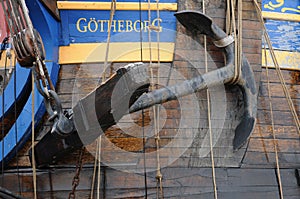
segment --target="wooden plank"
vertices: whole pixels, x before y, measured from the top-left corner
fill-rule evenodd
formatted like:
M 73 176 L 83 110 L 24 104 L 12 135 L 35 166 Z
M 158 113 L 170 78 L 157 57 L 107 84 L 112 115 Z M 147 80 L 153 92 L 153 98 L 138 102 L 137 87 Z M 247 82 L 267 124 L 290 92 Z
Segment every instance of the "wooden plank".
M 111 8 L 111 2 L 83 2 L 69 1 L 57 1 L 57 3 L 58 9 L 63 10 L 110 10 Z M 141 3 L 135 2 L 117 2 L 116 5 L 116 10 L 144 10 L 144 11 L 149 9 L 148 5 L 149 4 L 144 2 L 140 4 Z M 160 4 L 154 3 L 150 3 L 150 10 L 157 10 L 157 6 L 160 10 L 177 11 L 177 3 L 158 3 Z
M 280 49 L 282 50 L 275 50 L 274 52 L 280 68 L 290 70 L 299 70 L 300 68 L 299 63 L 300 59 L 300 55 L 299 52 L 288 51 L 284 49 Z M 265 52 L 265 50 L 262 50 L 262 65 L 265 66 L 272 68 L 275 68 L 275 66 L 272 60 L 271 55 L 269 51 Z M 297 45 L 295 44 L 289 44 L 292 45 Z M 288 37 L 287 40 L 289 40 Z
M 300 20 L 300 18 L 298 14 L 293 14 L 283 13 L 273 12 L 263 11 L 262 14 L 265 19 L 280 20 L 292 21 L 296 21 L 299 22 Z
M 266 152 L 261 151 L 257 152 L 253 152 L 249 151 L 251 152 L 247 152 L 245 157 L 242 163 L 242 168 L 276 168 L 276 156 L 274 151 L 272 152 L 264 151 Z M 279 164 L 280 168 L 285 169 L 287 169 L 300 166 L 299 165 L 299 160 L 300 156 L 299 153 L 295 154 L 296 153 L 279 153 Z
M 0 69 L 2 69 L 3 71 L 4 68 L 9 69 L 11 69 L 15 67 L 16 63 L 16 59 L 15 54 L 13 50 L 10 51 L 11 55 L 11 58 L 9 59 L 6 54 L 6 51 L 4 50 L 1 51 L 0 64 Z
M 280 82 L 279 82 L 270 83 L 270 89 L 272 98 L 273 97 L 278 97 L 285 98 L 285 94 L 284 94 L 282 86 Z M 292 99 L 294 99 L 298 98 L 298 92 L 297 90 L 299 89 L 300 85 L 290 85 L 292 86 L 287 86 L 288 91 Z M 269 96 L 267 88 L 268 88 L 268 86 L 266 82 L 262 82 L 260 88 L 259 95 L 264 97 L 268 97 Z
M 271 97 L 272 109 L 275 111 L 281 111 L 286 112 L 290 111 L 290 109 L 287 100 L 285 98 L 273 97 L 272 99 Z M 260 102 L 258 105 L 258 109 L 263 112 L 264 111 L 269 111 L 270 109 L 270 102 L 269 98 L 265 97 L 258 97 L 258 101 Z M 299 105 L 300 101 L 299 99 L 294 99 L 292 100 L 296 108 Z
M 274 146 L 273 139 L 264 139 L 264 145 L 261 144 L 262 140 L 253 138 L 254 139 L 250 139 L 249 145 L 248 147 L 248 151 L 259 152 L 263 152 L 265 151 L 270 152 L 274 152 Z M 284 139 L 279 140 L 277 139 L 276 141 L 278 149 L 278 151 L 282 152 L 283 153 L 290 153 L 299 154 L 300 152 L 300 147 L 299 149 L 300 144 L 298 139 L 292 140 L 294 139 L 286 140 L 282 140 Z
M 287 85 L 291 87 L 294 85 L 299 85 L 300 83 L 300 76 L 298 71 L 288 70 L 281 70 L 281 72 L 284 78 Z M 261 81 L 263 82 L 267 82 L 268 78 L 271 83 L 278 83 L 280 82 L 279 78 L 275 69 L 271 68 L 269 68 L 268 73 L 269 73 L 269 77 L 267 77 L 266 68 L 263 68 L 261 73 L 262 77 Z
M 260 198 L 263 196 L 269 198 L 276 198 L 279 196 L 278 191 L 278 186 L 275 174 L 274 169 L 232 169 L 216 168 L 217 183 L 219 196 L 223 198 L 249 198 L 254 196 Z M 211 168 L 162 168 L 163 180 L 163 184 L 164 196 L 173 198 L 178 197 L 188 198 L 197 195 L 206 198 L 211 198 L 213 192 Z M 101 186 L 101 195 L 104 194 L 106 198 L 117 198 L 140 197 L 145 197 L 145 192 L 144 175 L 127 173 L 112 169 L 102 167 Z M 67 195 L 72 187 L 71 183 L 75 170 L 70 168 L 63 169 L 53 168 L 47 172 L 38 171 L 38 181 L 43 183 L 38 185 L 38 197 L 48 196 L 60 198 Z M 87 167 L 82 170 L 80 177 L 80 182 L 76 192 L 76 196 L 89 196 L 90 182 L 93 172 L 93 167 Z M 296 179 L 292 176 L 294 171 L 293 169 L 282 170 L 282 176 L 284 188 L 289 196 L 296 196 L 299 191 L 297 187 Z M 19 177 L 23 180 L 24 184 L 22 196 L 30 196 L 33 192 L 31 171 L 22 171 Z M 146 177 L 147 181 L 148 197 L 156 195 L 156 172 L 149 172 Z M 13 173 L 5 175 L 6 183 L 6 187 L 17 193 L 18 187 L 14 186 L 17 176 Z M 51 187 L 49 183 L 51 179 Z
M 289 126 L 293 126 L 295 125 L 293 116 L 292 115 L 290 111 L 282 111 L 278 110 L 280 111 L 273 111 L 273 115 L 272 113 L 274 124 L 276 125 Z M 268 124 L 270 125 L 272 121 L 271 120 L 271 112 L 268 110 L 266 110 L 262 111 L 262 110 L 258 112 L 257 117 L 257 124 Z
M 85 43 L 83 44 L 72 44 L 69 46 L 61 46 L 59 50 L 59 63 L 62 64 L 90 63 L 97 62 L 105 62 L 106 43 Z M 149 44 L 144 42 L 141 50 L 139 42 L 115 42 L 110 44 L 110 51 L 108 59 L 108 62 L 127 62 L 150 61 L 149 52 Z M 151 61 L 158 61 L 158 51 L 160 54 L 160 62 L 171 62 L 173 59 L 174 47 L 174 43 L 161 42 L 158 50 L 156 42 L 152 42 L 153 49 L 152 50 L 153 56 Z M 141 58 L 141 52 L 144 53 Z
M 274 131 L 277 139 L 298 139 L 300 135 L 299 134 L 295 125 L 291 126 L 286 126 L 276 125 L 275 123 L 275 126 Z M 255 131 L 253 133 L 251 137 L 254 138 L 256 138 L 269 139 L 273 137 L 272 134 L 272 128 L 271 124 L 267 124 L 263 125 L 264 124 L 258 124 L 260 125 L 256 125 Z

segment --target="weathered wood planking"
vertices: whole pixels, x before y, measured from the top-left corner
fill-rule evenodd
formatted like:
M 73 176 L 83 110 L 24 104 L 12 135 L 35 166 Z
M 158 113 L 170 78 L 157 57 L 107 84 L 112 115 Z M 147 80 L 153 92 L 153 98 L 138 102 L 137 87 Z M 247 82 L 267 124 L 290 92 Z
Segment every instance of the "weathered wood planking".
M 225 199 L 238 198 L 244 198 L 248 199 L 257 198 L 270 198 L 274 199 L 279 198 L 278 187 L 274 169 L 245 169 L 223 168 L 216 168 L 218 191 L 218 196 Z M 212 176 L 210 168 L 166 168 L 161 171 L 164 173 L 163 184 L 164 198 L 205 198 L 209 199 L 213 197 Z M 101 198 L 144 198 L 146 190 L 148 198 L 156 198 L 156 185 L 155 172 L 148 173 L 146 177 L 147 182 L 147 191 L 145 188 L 144 179 L 144 175 L 125 173 L 105 167 L 103 166 L 101 176 L 101 187 L 100 194 Z M 46 170 L 38 172 L 37 179 L 38 185 L 37 189 L 39 198 L 67 198 L 71 185 L 74 169 L 68 168 L 53 168 L 50 170 Z M 299 195 L 299 189 L 295 176 L 294 169 L 282 169 L 281 173 L 283 181 L 283 188 L 286 198 L 296 199 Z M 80 178 L 80 184 L 77 189 L 76 198 L 88 198 L 90 195 L 91 181 L 93 170 L 92 166 L 83 168 Z M 31 171 L 27 170 L 23 170 L 19 177 L 22 183 L 22 195 L 32 198 L 32 182 Z M 12 171 L 4 176 L 6 187 L 15 192 L 19 192 L 15 182 L 18 182 L 18 176 Z M 96 189 L 94 193 L 96 197 Z

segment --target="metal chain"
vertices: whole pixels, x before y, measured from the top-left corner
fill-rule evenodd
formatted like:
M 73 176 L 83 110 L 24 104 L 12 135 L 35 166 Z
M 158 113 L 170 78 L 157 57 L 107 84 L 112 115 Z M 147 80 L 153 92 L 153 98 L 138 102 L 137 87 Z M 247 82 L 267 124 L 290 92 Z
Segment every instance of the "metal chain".
M 35 83 L 39 93 L 43 96 L 47 112 L 52 120 L 55 121 L 62 119 L 55 113 L 62 112 L 62 110 L 57 110 L 57 102 L 60 101 L 56 94 L 55 89 L 44 61 L 45 55 L 42 39 L 37 30 L 34 29 L 32 22 L 30 18 L 28 9 L 26 5 L 25 0 L 6 0 L 8 1 L 0 0 L 10 32 L 12 38 L 14 50 L 17 58 L 18 58 L 19 64 L 25 67 L 32 68 L 35 78 Z
M 35 62 L 35 66 L 33 69 L 36 71 L 38 80 L 42 84 L 43 88 L 43 93 L 40 93 L 44 96 L 46 96 L 49 98 L 48 87 L 49 85 L 50 90 L 55 90 L 45 64 L 43 60 L 44 58 L 44 51 L 40 53 L 39 42 L 42 42 L 39 35 L 33 26 L 32 22 L 30 18 L 28 9 L 24 0 L 16 0 L 18 1 L 7 0 L 5 4 L 3 0 L 1 0 L 2 7 L 5 14 L 5 18 L 9 27 L 9 29 L 13 39 L 14 50 L 16 51 L 17 57 L 21 59 L 25 59 L 29 56 L 34 56 Z M 27 34 L 24 33 L 25 29 L 28 32 L 32 45 L 33 52 L 29 52 L 27 48 L 24 45 L 23 37 Z M 34 53 L 31 55 L 27 53 Z M 44 99 L 49 100 L 51 99 Z
M 69 196 L 68 199 L 75 199 L 75 195 L 76 189 L 79 184 L 80 180 L 80 174 L 82 167 L 83 163 L 82 158 L 84 154 L 85 150 L 85 147 L 83 147 L 80 152 L 77 162 L 76 167 L 75 174 L 73 178 L 72 185 L 72 189 L 70 193 L 69 192 Z

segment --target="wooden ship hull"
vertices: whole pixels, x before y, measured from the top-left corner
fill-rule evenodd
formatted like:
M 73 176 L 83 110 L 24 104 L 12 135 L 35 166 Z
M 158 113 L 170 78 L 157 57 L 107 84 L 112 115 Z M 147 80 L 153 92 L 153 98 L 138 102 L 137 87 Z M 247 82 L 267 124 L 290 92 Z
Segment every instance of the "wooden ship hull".
M 35 198 L 35 191 L 38 198 L 68 198 L 73 192 L 77 198 L 254 198 L 281 198 L 295 199 L 300 197 L 300 153 L 299 130 L 295 124 L 286 96 L 290 96 L 298 115 L 298 90 L 299 82 L 297 41 L 298 22 L 291 22 L 297 17 L 298 7 L 297 1 L 260 1 L 269 34 L 286 84 L 287 93 L 284 93 L 277 71 L 274 67 L 268 46 L 264 44 L 263 29 L 254 2 L 250 0 L 243 0 L 242 19 L 242 51 L 249 62 L 255 75 L 256 86 L 259 91 L 257 101 L 257 115 L 255 128 L 248 141 L 239 150 L 233 150 L 233 142 L 235 130 L 243 115 L 245 102 L 239 86 L 231 85 L 209 87 L 209 99 L 205 90 L 162 104 L 158 110 L 150 108 L 125 116 L 116 124 L 107 129 L 99 139 L 87 144 L 82 139 L 85 148 L 78 147 L 65 153 L 45 166 L 36 169 L 32 167 L 29 152 L 32 145 L 30 141 L 32 120 L 31 77 L 29 69 L 23 68 L 16 63 L 17 81 L 21 81 L 17 90 L 17 98 L 13 95 L 15 75 L 12 76 L 4 91 L 1 104 L 10 102 L 2 110 L 2 129 L 6 127 L 5 116 L 11 115 L 8 130 L 2 130 L 0 156 L 2 164 L 0 186 L 16 194 L 26 198 Z M 129 63 L 136 62 L 150 63 L 154 79 L 158 79 L 157 86 L 162 87 L 182 82 L 210 71 L 219 69 L 225 65 L 222 51 L 215 46 L 209 37 L 206 44 L 203 35 L 188 30 L 175 20 L 174 12 L 185 10 L 194 10 L 204 12 L 222 29 L 226 30 L 226 0 L 207 0 L 203 6 L 202 1 L 188 0 L 151 1 L 151 5 L 146 1 L 117 1 L 110 38 L 108 38 L 108 25 L 111 15 L 111 1 L 56 1 L 26 1 L 34 27 L 41 33 L 47 54 L 46 61 L 48 69 L 54 82 L 64 110 L 72 109 L 78 102 L 118 69 Z M 36 91 L 34 112 L 36 124 L 35 133 L 35 144 L 39 143 L 51 129 L 53 124 L 47 120 L 42 96 Z M 79 176 L 79 184 L 73 185 Z M 291 17 L 282 21 L 282 17 Z M 149 36 L 149 29 L 153 31 Z

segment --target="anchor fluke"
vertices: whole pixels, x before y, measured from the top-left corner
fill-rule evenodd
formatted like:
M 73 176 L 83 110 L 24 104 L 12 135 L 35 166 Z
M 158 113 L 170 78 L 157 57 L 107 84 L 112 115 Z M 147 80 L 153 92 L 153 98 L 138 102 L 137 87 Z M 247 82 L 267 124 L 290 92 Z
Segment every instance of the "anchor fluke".
M 235 136 L 233 142 L 233 149 L 236 150 L 242 147 L 249 137 L 254 130 L 254 127 L 256 123 L 257 101 L 257 96 L 258 92 L 255 81 L 254 74 L 250 65 L 245 56 L 242 56 L 242 73 L 239 77 L 237 84 L 240 88 L 243 94 L 244 102 L 245 102 L 244 109 L 244 113 L 240 123 L 235 130 Z M 195 31 L 196 30 L 212 38 L 215 45 L 219 47 L 224 47 L 225 52 L 226 56 L 226 63 L 228 63 L 228 59 L 235 57 L 231 50 L 227 50 L 232 46 L 230 36 L 227 36 L 225 32 L 212 22 L 211 18 L 200 12 L 194 11 L 182 11 L 175 14 L 178 21 L 187 29 L 191 31 Z M 233 71 L 234 67 L 234 63 L 228 64 L 223 68 L 228 68 L 228 72 Z M 234 73 L 232 73 L 232 78 L 234 77 Z M 226 83 L 231 83 L 229 82 L 223 82 Z

